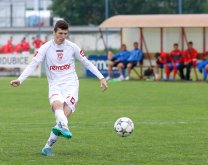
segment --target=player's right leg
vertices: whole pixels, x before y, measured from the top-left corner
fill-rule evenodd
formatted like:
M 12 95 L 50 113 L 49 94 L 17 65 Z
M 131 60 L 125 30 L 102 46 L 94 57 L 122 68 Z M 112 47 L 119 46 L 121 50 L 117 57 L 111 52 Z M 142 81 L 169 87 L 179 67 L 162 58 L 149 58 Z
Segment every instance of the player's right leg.
M 159 65 L 157 63 L 153 69 L 156 82 L 157 81 L 161 80 L 160 79 L 159 72 Z
M 106 78 L 107 82 L 110 78 L 111 79 L 112 74 L 112 70 L 114 63 L 113 61 L 109 60 L 108 63 L 108 76 Z

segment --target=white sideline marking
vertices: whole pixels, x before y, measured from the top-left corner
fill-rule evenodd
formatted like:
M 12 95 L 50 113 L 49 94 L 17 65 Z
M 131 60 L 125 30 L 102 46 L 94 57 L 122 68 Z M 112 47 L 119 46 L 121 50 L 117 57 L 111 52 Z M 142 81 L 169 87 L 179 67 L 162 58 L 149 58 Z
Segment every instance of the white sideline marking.
M 169 125 L 184 124 L 190 124 L 199 123 L 199 121 L 143 121 L 139 122 L 134 122 L 138 124 L 139 124 L 143 125 L 141 124 L 146 125 Z

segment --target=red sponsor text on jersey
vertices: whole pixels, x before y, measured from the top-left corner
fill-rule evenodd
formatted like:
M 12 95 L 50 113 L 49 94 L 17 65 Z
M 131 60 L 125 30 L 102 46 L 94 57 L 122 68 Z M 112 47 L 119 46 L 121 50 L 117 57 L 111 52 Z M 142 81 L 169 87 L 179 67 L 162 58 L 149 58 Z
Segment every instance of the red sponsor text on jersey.
M 50 70 L 66 70 L 70 69 L 71 65 L 70 67 L 70 64 L 65 64 L 67 65 L 57 66 L 50 66 Z

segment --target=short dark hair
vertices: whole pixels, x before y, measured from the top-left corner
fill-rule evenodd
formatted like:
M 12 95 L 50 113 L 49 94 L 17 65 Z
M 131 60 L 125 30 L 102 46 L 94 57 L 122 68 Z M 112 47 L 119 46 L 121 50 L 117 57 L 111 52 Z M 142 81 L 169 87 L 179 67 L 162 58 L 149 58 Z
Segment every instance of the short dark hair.
M 158 59 L 160 55 L 160 53 L 158 52 L 155 53 L 155 58 Z
M 188 44 L 193 45 L 193 42 L 191 41 L 189 41 Z
M 178 46 L 178 43 L 174 43 L 174 46 Z
M 68 30 L 69 26 L 69 25 L 66 21 L 62 20 L 58 20 L 55 25 L 54 28 L 55 33 L 58 29 L 59 28 L 63 30 Z

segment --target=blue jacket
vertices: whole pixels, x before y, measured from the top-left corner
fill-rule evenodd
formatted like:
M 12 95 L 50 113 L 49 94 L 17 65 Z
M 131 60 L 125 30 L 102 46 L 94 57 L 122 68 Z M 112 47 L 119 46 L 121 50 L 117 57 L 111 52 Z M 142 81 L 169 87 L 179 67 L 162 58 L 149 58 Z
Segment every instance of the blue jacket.
M 135 49 L 130 52 L 130 55 L 127 61 L 133 62 L 132 61 L 140 62 L 142 59 L 142 51 L 138 48 Z
M 130 52 L 126 50 L 124 51 L 122 51 L 118 53 L 113 55 L 113 58 L 115 58 L 120 61 L 122 62 L 126 62 L 130 55 Z

